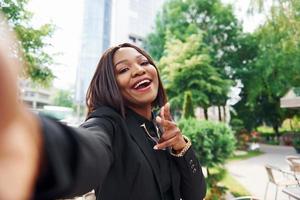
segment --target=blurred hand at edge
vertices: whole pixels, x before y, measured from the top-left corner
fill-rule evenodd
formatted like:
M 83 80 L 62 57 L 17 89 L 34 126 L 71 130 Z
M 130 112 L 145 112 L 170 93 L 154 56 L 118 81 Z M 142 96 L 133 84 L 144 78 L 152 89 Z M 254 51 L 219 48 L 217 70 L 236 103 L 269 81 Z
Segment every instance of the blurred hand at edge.
M 0 27 L 1 38 L 0 45 L 0 199 L 11 200 L 17 200 L 30 199 L 34 189 L 35 183 L 39 170 L 40 161 L 41 159 L 42 139 L 39 122 L 36 116 L 29 112 L 25 106 L 23 105 L 19 96 L 18 85 L 18 73 L 22 65 L 19 57 L 14 56 L 11 52 L 11 44 L 17 44 L 13 34 L 8 31 L 9 30 L 7 25 L 2 23 Z M 0 21 L 4 22 L 3 18 L 0 14 Z

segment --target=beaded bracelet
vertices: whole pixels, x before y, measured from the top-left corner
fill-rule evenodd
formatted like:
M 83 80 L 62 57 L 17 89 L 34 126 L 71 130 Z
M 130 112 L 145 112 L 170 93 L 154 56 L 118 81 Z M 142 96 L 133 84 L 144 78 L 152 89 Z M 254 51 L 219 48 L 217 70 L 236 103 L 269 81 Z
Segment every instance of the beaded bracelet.
M 184 155 L 191 146 L 191 142 L 189 138 L 184 135 L 183 136 L 183 137 L 186 142 L 186 144 L 184 148 L 178 153 L 173 153 L 173 151 L 171 151 L 171 155 L 177 157 L 183 157 Z

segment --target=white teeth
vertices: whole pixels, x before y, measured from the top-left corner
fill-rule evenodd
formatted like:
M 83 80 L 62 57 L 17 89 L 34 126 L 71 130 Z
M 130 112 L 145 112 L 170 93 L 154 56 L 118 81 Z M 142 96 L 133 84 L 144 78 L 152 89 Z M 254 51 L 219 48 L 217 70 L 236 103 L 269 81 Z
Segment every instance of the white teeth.
M 143 80 L 141 81 L 134 86 L 135 89 L 139 87 L 141 84 L 147 83 L 151 82 L 148 80 Z

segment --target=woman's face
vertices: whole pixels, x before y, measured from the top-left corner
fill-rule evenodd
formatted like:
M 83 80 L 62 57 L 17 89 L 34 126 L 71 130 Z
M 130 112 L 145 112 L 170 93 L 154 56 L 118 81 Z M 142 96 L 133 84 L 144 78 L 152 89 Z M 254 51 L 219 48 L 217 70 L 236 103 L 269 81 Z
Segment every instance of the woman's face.
M 146 57 L 135 49 L 130 47 L 123 47 L 116 51 L 113 59 L 115 70 L 116 77 L 119 88 L 124 99 L 126 105 L 133 108 L 138 107 L 151 106 L 152 102 L 156 99 L 158 92 L 158 76 L 156 68 L 152 65 L 151 65 Z

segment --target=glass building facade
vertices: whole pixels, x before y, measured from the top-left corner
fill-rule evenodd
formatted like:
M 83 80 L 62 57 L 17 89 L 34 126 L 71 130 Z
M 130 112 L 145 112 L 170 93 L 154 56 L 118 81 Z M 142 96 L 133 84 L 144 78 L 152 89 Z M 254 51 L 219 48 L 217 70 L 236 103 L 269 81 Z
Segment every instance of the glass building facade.
M 155 25 L 155 19 L 157 12 L 161 9 L 163 4 L 165 0 L 114 0 L 113 2 L 112 25 L 111 44 L 113 45 L 125 42 L 130 42 L 135 44 L 140 45 L 145 36 L 150 33 L 153 29 Z
M 84 105 L 85 101 L 86 92 L 95 70 L 100 57 L 104 50 L 108 48 L 110 44 L 111 24 L 111 18 L 112 0 L 85 0 L 84 5 L 83 26 L 81 40 L 81 47 L 79 57 L 79 63 L 77 68 L 76 83 L 76 94 L 75 96 L 77 103 Z

